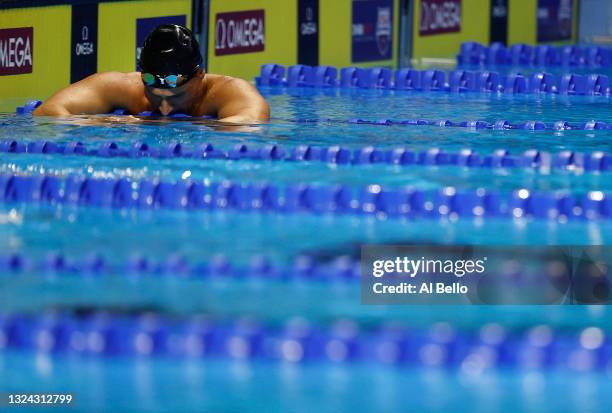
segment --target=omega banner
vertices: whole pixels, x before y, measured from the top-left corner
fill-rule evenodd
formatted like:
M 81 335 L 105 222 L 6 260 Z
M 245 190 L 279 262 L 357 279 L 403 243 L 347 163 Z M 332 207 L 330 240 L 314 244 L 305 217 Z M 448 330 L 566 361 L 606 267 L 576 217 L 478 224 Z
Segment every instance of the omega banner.
M 319 0 L 298 0 L 298 64 L 317 66 L 319 59 Z
M 226 55 L 259 52 L 264 51 L 265 47 L 265 12 L 263 9 L 255 10 L 221 13 L 216 14 L 215 21 L 215 55 L 219 56 Z
M 76 82 L 92 74 L 96 73 L 97 69 L 97 47 L 98 25 L 98 3 L 92 3 L 92 4 L 74 5 L 72 7 L 71 53 L 71 83 Z
M 461 0 L 421 0 L 419 35 L 424 36 L 446 33 L 461 32 Z
M 32 73 L 33 69 L 33 27 L 0 29 L 0 76 L 5 75 L 11 75 Z

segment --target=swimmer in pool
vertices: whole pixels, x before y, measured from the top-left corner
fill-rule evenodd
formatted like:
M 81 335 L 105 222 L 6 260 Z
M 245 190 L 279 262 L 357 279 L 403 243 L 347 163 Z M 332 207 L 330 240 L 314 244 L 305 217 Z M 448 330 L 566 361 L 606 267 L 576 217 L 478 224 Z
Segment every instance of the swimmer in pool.
M 119 72 L 105 72 L 92 75 L 57 92 L 34 111 L 33 115 L 62 116 L 109 113 L 118 108 L 123 108 L 133 115 L 146 111 L 165 116 L 175 113 L 183 113 L 193 116 L 202 116 L 207 115 L 216 117 L 222 122 L 239 123 L 257 123 L 269 120 L 269 107 L 266 101 L 250 83 L 244 80 L 227 76 L 205 73 L 202 67 L 202 57 L 199 51 L 199 44 L 189 29 L 178 25 L 161 25 L 149 34 L 144 43 L 140 58 L 140 72 L 123 73 Z

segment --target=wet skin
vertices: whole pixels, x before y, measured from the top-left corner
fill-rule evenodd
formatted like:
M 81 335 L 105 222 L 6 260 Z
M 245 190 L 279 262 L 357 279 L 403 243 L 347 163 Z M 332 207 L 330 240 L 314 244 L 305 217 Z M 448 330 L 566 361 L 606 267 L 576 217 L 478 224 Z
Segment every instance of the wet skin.
M 106 72 L 93 75 L 57 92 L 34 111 L 34 115 L 67 117 L 72 115 L 109 113 L 118 108 L 123 108 L 133 115 L 146 111 L 158 112 L 164 116 L 179 112 L 200 117 L 205 115 L 217 117 L 220 122 L 247 124 L 266 122 L 269 118 L 269 105 L 252 85 L 244 80 L 220 75 L 206 74 L 200 69 L 191 79 L 181 86 L 170 89 L 152 88 L 143 84 L 140 72 L 123 73 L 117 72 Z

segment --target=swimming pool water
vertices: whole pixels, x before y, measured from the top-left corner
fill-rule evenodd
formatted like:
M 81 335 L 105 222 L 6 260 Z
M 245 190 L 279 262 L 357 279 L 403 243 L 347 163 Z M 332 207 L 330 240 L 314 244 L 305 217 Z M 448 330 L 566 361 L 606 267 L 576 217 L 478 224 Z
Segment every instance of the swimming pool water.
M 121 358 L 0 350 L 0 388 L 9 390 L 68 389 L 78 393 L 84 409 L 109 410 L 174 411 L 178 408 L 266 411 L 307 410 L 400 411 L 408 408 L 442 410 L 482 409 L 554 411 L 568 407 L 554 396 L 565 393 L 571 406 L 588 411 L 608 411 L 612 400 L 604 390 L 610 383 L 610 368 L 589 373 L 552 368 L 534 371 L 491 367 L 485 370 L 371 366 L 349 363 L 297 364 L 216 360 L 178 361 L 161 357 Z M 475 219 L 391 219 L 377 216 L 300 213 L 281 214 L 224 210 L 205 211 L 129 210 L 1 202 L 0 207 L 0 255 L 18 254 L 39 262 L 55 251 L 73 259 L 97 253 L 111 263 L 122 263 L 137 254 L 157 259 L 179 256 L 191 262 L 208 261 L 222 254 L 234 263 L 245 264 L 255 256 L 263 256 L 280 265 L 287 265 L 300 255 L 308 255 L 322 261 L 345 255 L 358 259 L 360 243 L 425 243 L 507 245 L 564 245 L 611 244 L 612 223 L 605 219 L 568 221 L 499 218 Z M 352 124 L 349 119 L 483 120 L 491 123 L 501 119 L 516 123 L 527 121 L 612 122 L 612 106 L 608 97 L 430 93 L 356 90 L 261 89 L 272 109 L 272 122 L 246 130 L 230 131 L 196 121 L 129 123 L 97 117 L 64 120 L 0 114 L 0 139 L 46 140 L 64 143 L 77 140 L 94 145 L 110 140 L 126 145 L 139 140 L 155 147 L 176 141 L 188 146 L 205 142 L 226 150 L 237 144 L 277 144 L 290 149 L 298 145 L 393 148 L 399 146 L 421 151 L 436 147 L 450 152 L 469 147 L 484 155 L 501 148 L 518 154 L 527 149 L 546 151 L 611 152 L 611 130 L 499 130 L 450 127 Z M 195 280 L 157 276 L 128 279 L 120 274 L 89 276 L 3 271 L 0 275 L 0 313 L 88 312 L 100 309 L 121 314 L 153 311 L 185 317 L 203 313 L 223 321 L 248 316 L 269 324 L 298 316 L 324 326 L 337 319 L 350 319 L 367 328 L 390 322 L 413 328 L 425 328 L 441 321 L 461 331 L 476 331 L 489 322 L 520 331 L 542 324 L 575 333 L 594 325 L 610 332 L 609 309 L 582 307 L 372 307 L 359 305 L 359 284 L 314 282 L 291 283 L 268 280 Z M 354 189 L 374 184 L 389 188 L 411 187 L 430 191 L 452 186 L 460 190 L 484 188 L 508 192 L 523 188 L 581 194 L 591 191 L 612 192 L 611 173 L 578 170 L 507 168 L 463 168 L 455 166 L 343 165 L 314 162 L 169 158 L 164 159 L 0 153 L 0 173 L 49 174 L 139 179 L 150 178 L 273 183 L 282 186 L 298 183 L 321 185 L 342 184 Z M 126 394 L 127 390 L 138 398 L 139 410 Z M 417 387 L 425 390 L 406 394 L 406 400 L 398 395 Z M 512 392 L 482 392 L 504 386 Z M 172 391 L 181 401 L 161 396 Z M 373 391 L 371 399 L 363 388 Z

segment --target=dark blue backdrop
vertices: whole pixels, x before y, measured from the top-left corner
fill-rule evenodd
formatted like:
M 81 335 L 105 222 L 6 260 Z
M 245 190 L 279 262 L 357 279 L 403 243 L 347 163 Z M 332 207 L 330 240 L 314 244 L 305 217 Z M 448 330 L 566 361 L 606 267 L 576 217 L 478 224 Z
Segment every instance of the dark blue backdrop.
M 572 20 L 573 16 L 572 9 L 572 0 L 538 0 L 537 35 L 537 41 L 540 42 L 571 40 L 572 28 Z

